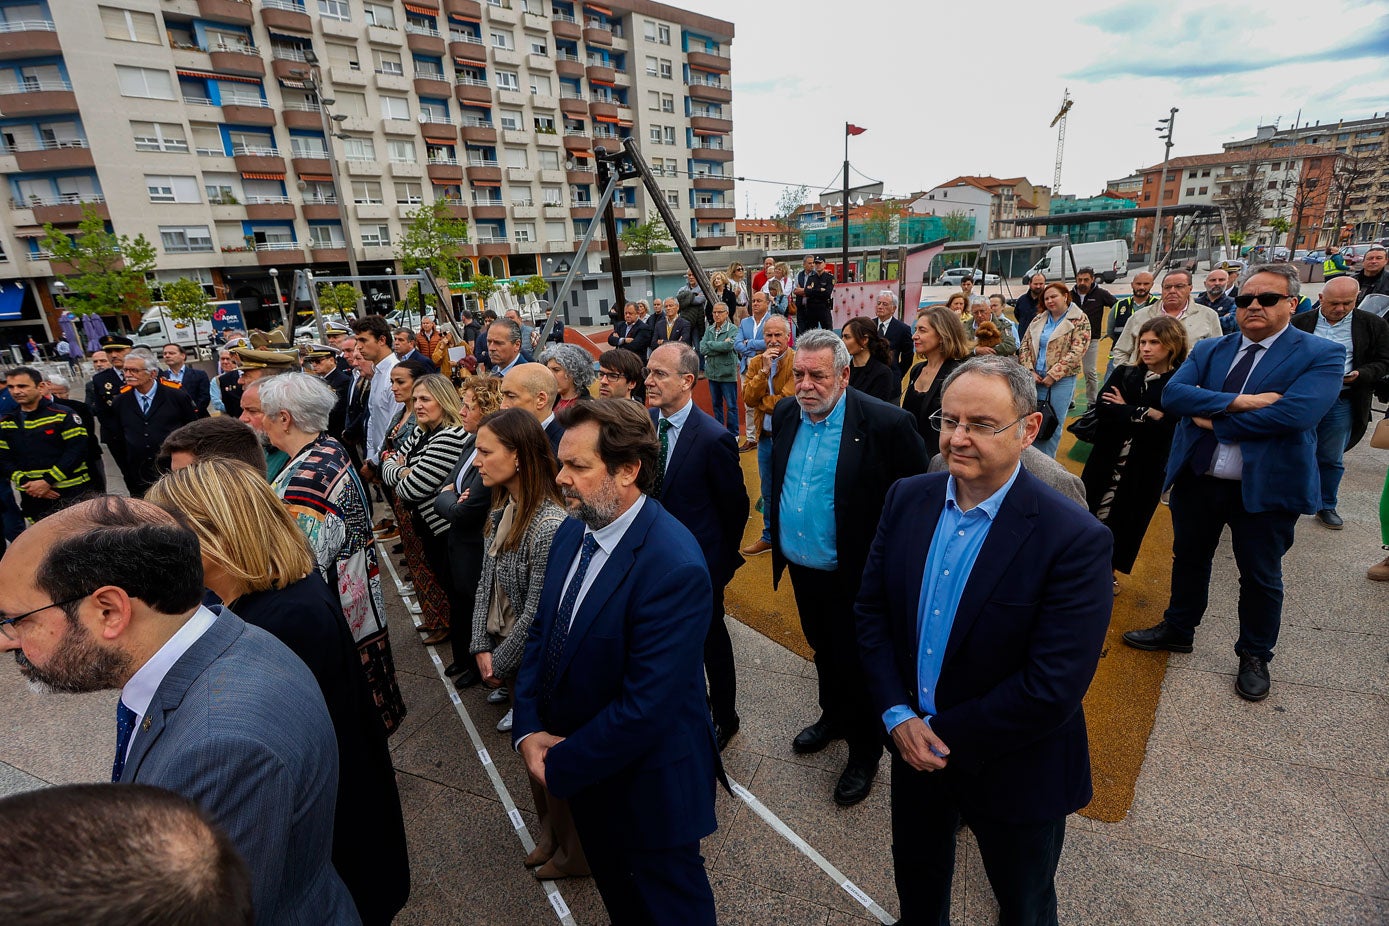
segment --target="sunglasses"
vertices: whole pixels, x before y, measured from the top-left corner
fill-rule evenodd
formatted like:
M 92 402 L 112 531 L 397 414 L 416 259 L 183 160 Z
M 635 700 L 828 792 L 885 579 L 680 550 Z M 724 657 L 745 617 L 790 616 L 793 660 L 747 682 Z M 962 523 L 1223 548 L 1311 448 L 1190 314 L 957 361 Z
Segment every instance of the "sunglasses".
M 1248 308 L 1256 299 L 1260 306 L 1267 308 L 1272 307 L 1283 300 L 1293 298 L 1292 296 L 1286 294 L 1268 293 L 1262 293 L 1257 295 L 1242 293 L 1235 297 L 1235 303 L 1238 308 Z

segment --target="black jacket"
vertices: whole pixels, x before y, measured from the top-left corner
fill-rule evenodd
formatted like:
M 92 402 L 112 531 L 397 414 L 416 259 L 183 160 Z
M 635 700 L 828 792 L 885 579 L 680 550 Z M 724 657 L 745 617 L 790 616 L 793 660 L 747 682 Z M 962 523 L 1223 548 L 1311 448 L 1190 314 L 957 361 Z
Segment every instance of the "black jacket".
M 651 325 L 640 320 L 629 325 L 625 321 L 617 324 L 608 338 L 608 344 L 615 348 L 621 348 L 631 351 L 644 360 L 646 359 L 653 333 Z M 629 336 L 631 341 L 625 341 Z
M 914 356 L 914 345 L 912 339 L 912 329 L 902 320 L 894 316 L 889 321 L 886 334 L 883 335 L 888 344 L 890 365 L 896 377 L 900 380 Z M 876 327 L 881 324 L 877 319 L 872 319 Z
M 156 463 L 158 452 L 163 442 L 174 430 L 196 419 L 197 413 L 191 398 L 182 390 L 160 383 L 156 385 L 148 418 L 142 414 L 139 401 L 133 388 L 123 392 L 116 401 L 114 411 L 117 440 L 123 444 L 126 456 L 128 477 L 137 474 L 150 485 L 158 478 Z M 137 487 L 129 484 L 133 494 Z
M 875 358 L 870 357 L 869 361 L 861 367 L 850 365 L 850 387 L 887 403 L 897 405 L 901 398 L 900 379 L 888 365 Z
M 217 378 L 219 391 L 225 414 L 230 417 L 239 419 L 241 414 L 241 398 L 244 387 L 241 382 L 241 371 L 237 369 L 220 374 Z
M 1389 373 L 1389 323 L 1372 313 L 1356 309 L 1352 315 L 1352 371 L 1360 373 L 1354 383 L 1343 389 L 1343 394 L 1348 394 L 1351 404 L 1351 430 L 1346 450 L 1352 448 L 1362 439 L 1367 427 L 1371 411 L 1371 401 L 1377 383 Z M 1313 310 L 1300 313 L 1293 317 L 1292 324 L 1303 331 L 1314 334 L 1320 311 Z
M 91 382 L 93 410 L 101 427 L 101 438 L 104 443 L 111 444 L 116 443 L 116 424 L 114 412 L 115 403 L 124 388 L 124 381 L 120 371 L 113 368 L 109 368 L 95 374 Z
M 348 394 L 352 379 L 351 373 L 345 373 L 336 369 L 323 378 L 324 382 L 335 390 L 337 401 L 329 416 L 328 427 L 329 434 L 335 438 L 342 439 L 347 416 Z
M 1071 300 L 1082 308 L 1089 320 L 1093 338 L 1098 339 L 1105 336 L 1107 328 L 1104 323 L 1107 310 L 1114 306 L 1117 300 L 1111 293 L 1097 285 L 1092 285 L 1091 289 L 1082 297 L 1076 289 L 1071 289 Z
M 211 401 L 210 380 L 207 374 L 201 370 L 185 365 L 180 386 L 184 392 L 188 394 L 193 403 L 199 417 L 209 417 L 208 409 Z
M 669 342 L 683 342 L 692 347 L 697 347 L 691 322 L 678 315 L 673 323 L 669 323 L 665 317 L 657 317 L 650 322 L 651 332 L 650 346 L 651 350 Z M 669 336 L 666 335 L 669 327 Z
M 1351 276 L 1360 287 L 1360 293 L 1357 299 L 1357 307 L 1368 295 L 1389 295 L 1389 268 L 1385 268 L 1377 277 L 1367 278 L 1363 270 L 1357 272 Z

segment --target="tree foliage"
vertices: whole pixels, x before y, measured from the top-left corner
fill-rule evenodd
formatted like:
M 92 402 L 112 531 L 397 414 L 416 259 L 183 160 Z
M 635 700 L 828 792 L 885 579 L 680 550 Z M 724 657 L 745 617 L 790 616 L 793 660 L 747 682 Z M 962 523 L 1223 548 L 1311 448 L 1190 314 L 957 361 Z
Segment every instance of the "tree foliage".
M 862 241 L 863 245 L 884 245 L 892 243 L 897 236 L 900 213 L 900 204 L 893 198 L 876 202 L 869 207 L 863 223 Z
M 493 276 L 480 274 L 472 277 L 472 293 L 477 298 L 479 305 L 479 312 L 485 311 L 487 307 L 486 303 L 496 292 L 498 288 L 497 280 Z
M 208 302 L 206 294 L 201 283 L 185 277 L 161 286 L 167 314 L 177 322 L 194 323 L 212 318 L 213 308 Z
M 657 215 L 642 223 L 630 225 L 618 235 L 629 252 L 639 256 L 667 252 L 673 249 L 671 237 L 662 219 Z
M 85 205 L 75 238 L 70 238 L 50 223 L 45 225 L 40 247 L 51 254 L 53 263 L 64 263 L 73 267 L 73 272 L 59 277 L 69 288 L 69 295 L 63 299 L 64 307 L 78 315 L 101 314 L 142 310 L 150 305 L 151 293 L 145 275 L 155 269 L 156 249 L 144 236 L 117 235 L 107 230 L 105 221 L 92 205 Z
M 549 291 L 549 284 L 540 276 L 536 275 L 521 281 L 513 282 L 509 287 L 510 292 L 520 300 L 523 304 L 529 301 L 528 297 L 533 297 L 537 300 L 547 295 Z
M 327 284 L 320 284 L 318 292 L 318 298 L 321 311 L 328 314 L 340 314 L 345 317 L 354 314 L 359 297 L 358 291 L 349 283 Z
M 942 217 L 942 222 L 944 229 L 950 240 L 959 241 L 967 241 L 973 236 L 973 220 L 969 213 L 963 210 L 954 210 Z
M 405 228 L 397 244 L 396 257 L 400 260 L 405 274 L 426 270 L 440 280 L 447 281 L 460 277 L 458 250 L 468 239 L 468 220 L 452 216 L 449 201 L 437 200 L 431 204 L 419 206 L 404 216 Z M 436 299 L 431 292 L 424 301 L 433 308 Z M 416 292 L 414 299 L 417 312 L 420 296 Z

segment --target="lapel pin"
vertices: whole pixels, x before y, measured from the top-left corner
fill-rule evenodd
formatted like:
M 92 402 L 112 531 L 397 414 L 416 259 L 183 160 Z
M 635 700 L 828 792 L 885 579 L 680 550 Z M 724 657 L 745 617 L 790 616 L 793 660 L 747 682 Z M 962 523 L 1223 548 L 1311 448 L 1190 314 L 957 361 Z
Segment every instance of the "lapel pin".
M 143 721 L 141 725 L 141 729 L 143 732 L 147 732 L 151 729 L 152 722 L 150 718 L 146 717 Z

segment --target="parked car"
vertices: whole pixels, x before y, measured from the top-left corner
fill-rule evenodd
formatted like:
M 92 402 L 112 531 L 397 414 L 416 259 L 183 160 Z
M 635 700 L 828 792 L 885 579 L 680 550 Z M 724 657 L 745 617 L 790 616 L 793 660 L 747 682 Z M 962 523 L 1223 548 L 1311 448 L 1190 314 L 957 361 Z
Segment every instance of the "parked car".
M 958 286 L 960 282 L 971 275 L 971 268 L 975 284 L 994 285 L 1001 283 L 1000 277 L 996 274 L 991 273 L 987 274 L 976 268 L 955 267 L 946 270 L 937 278 L 936 285 L 947 286 Z

